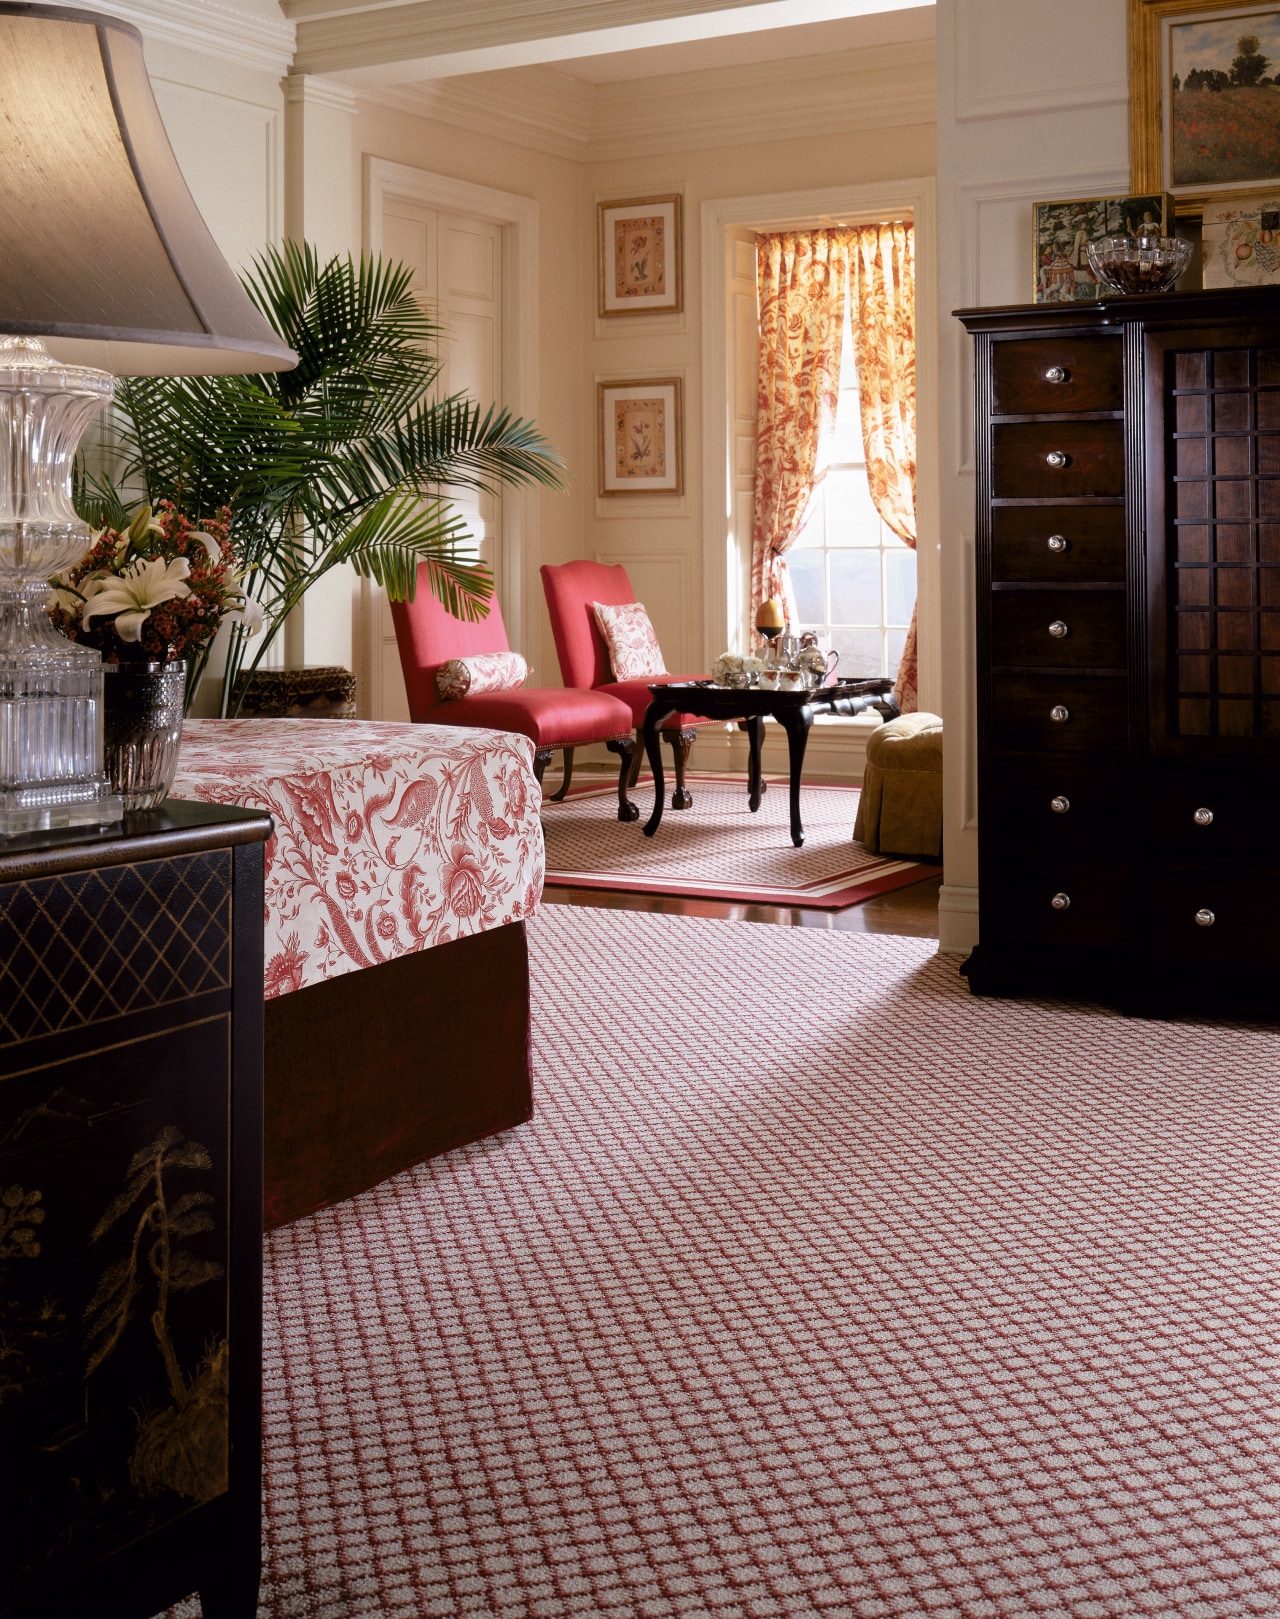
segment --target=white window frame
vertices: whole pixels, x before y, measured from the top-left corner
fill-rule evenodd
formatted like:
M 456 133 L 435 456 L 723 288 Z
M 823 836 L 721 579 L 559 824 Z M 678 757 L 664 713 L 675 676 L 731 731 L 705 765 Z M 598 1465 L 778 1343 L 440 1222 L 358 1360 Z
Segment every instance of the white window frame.
M 916 285 L 917 471 L 917 606 L 920 708 L 937 713 L 941 702 L 939 509 L 938 504 L 938 297 L 936 180 L 930 176 L 844 187 L 710 199 L 701 209 L 702 370 L 706 401 L 703 413 L 704 660 L 707 664 L 726 648 L 745 650 L 747 607 L 741 585 L 743 556 L 749 567 L 750 536 L 733 533 L 728 407 L 730 398 L 727 272 L 729 232 L 735 230 L 774 231 L 827 225 L 872 223 L 911 216 L 915 229 Z

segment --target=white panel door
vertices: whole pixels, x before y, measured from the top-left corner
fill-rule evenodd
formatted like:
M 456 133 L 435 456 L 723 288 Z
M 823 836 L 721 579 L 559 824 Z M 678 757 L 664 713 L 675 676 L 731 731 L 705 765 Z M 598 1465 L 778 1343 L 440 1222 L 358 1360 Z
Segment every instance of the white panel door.
M 415 288 L 441 324 L 440 353 L 444 363 L 437 390 L 440 396 L 464 392 L 485 408 L 503 396 L 501 310 L 502 225 L 430 207 L 404 198 L 388 197 L 382 217 L 382 255 L 413 267 Z M 367 593 L 366 631 L 365 714 L 372 719 L 403 720 L 409 716 L 393 623 L 384 590 L 372 586 Z M 492 496 L 459 489 L 454 502 L 475 541 L 477 552 L 501 578 L 501 506 Z

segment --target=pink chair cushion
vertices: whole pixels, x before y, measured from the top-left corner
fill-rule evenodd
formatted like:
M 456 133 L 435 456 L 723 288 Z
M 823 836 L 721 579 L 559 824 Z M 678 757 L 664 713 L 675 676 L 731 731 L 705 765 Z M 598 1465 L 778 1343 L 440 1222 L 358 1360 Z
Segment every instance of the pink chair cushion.
M 519 733 L 531 738 L 539 748 L 573 747 L 632 734 L 632 709 L 611 695 L 574 689 L 528 687 L 439 703 L 421 713 L 414 711 L 412 718 L 433 724 L 480 727 Z
M 491 598 L 486 618 L 475 624 L 454 618 L 434 597 L 420 569 L 415 600 L 390 603 L 405 680 L 411 719 L 421 721 L 440 703 L 435 678 L 441 665 L 452 659 L 510 650 L 497 596 Z
M 623 682 L 607 682 L 598 688 L 601 692 L 606 693 L 627 705 L 633 717 L 633 723 L 636 728 L 642 726 L 651 695 L 648 682 L 641 680 Z M 663 721 L 663 729 L 687 728 L 722 722 L 691 715 L 676 714 Z M 699 679 L 705 676 L 668 674 L 664 679 L 673 681 Z
M 637 600 L 625 568 L 581 559 L 557 566 L 542 565 L 541 574 L 564 685 L 589 689 L 610 682 L 612 673 L 606 647 L 595 620 L 592 602 L 621 606 Z

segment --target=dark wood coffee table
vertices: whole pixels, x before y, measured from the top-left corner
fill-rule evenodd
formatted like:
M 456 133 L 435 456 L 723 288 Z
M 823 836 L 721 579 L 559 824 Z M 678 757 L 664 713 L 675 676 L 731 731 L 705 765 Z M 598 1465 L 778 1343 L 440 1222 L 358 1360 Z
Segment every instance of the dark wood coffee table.
M 884 678 L 840 682 L 813 690 L 779 691 L 722 687 L 707 681 L 657 683 L 649 686 L 652 696 L 643 725 L 644 745 L 654 778 L 655 800 L 653 812 L 642 831 L 652 838 L 662 821 L 665 782 L 659 746 L 661 724 L 671 713 L 687 713 L 703 718 L 737 722 L 749 739 L 748 795 L 750 812 L 757 812 L 765 786 L 760 768 L 764 718 L 773 716 L 787 733 L 790 765 L 790 826 L 793 845 L 802 847 L 804 839 L 799 807 L 802 764 L 814 714 L 834 713 L 850 717 L 873 707 L 889 720 L 900 714 L 891 694 L 893 682 Z

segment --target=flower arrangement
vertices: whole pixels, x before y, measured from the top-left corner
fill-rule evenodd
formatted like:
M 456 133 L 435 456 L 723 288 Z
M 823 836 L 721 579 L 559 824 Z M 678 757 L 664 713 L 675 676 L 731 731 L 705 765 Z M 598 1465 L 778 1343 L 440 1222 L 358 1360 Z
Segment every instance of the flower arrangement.
M 103 528 L 81 561 L 50 581 L 55 597 L 49 611 L 57 628 L 68 637 L 98 648 L 107 662 L 169 662 L 183 660 L 202 668 L 202 654 L 224 621 L 239 622 L 250 635 L 262 623 L 261 607 L 246 595 L 228 534 L 230 513 L 225 509 L 198 528 L 169 501 L 161 501 L 156 514 L 148 505 L 141 508 L 126 529 Z
M 758 678 L 764 667 L 763 660 L 751 655 L 740 655 L 725 651 L 715 662 L 712 671 L 712 679 L 716 685 L 746 689 Z

